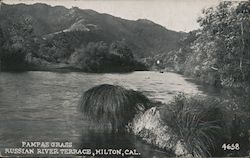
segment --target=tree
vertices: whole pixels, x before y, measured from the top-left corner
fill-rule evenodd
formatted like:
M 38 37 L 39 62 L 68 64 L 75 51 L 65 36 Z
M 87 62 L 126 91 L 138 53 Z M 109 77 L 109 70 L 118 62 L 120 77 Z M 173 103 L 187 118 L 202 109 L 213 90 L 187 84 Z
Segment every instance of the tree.
M 114 42 L 108 46 L 107 44 L 101 41 L 102 42 L 95 42 L 97 43 L 92 42 L 88 43 L 85 47 L 84 45 L 78 49 L 71 55 L 70 59 L 70 63 L 76 66 L 84 71 L 91 72 L 125 72 L 140 69 L 140 70 L 144 70 L 146 69 L 144 65 L 135 60 L 133 57 L 132 51 L 127 47 L 125 43 L 115 42 Z
M 7 18 L 0 23 L 1 33 L 4 40 L 1 45 L 1 52 L 0 56 L 1 62 L 1 67 L 2 69 L 13 70 L 18 70 L 23 69 L 27 66 L 26 59 L 26 55 L 33 52 L 36 49 L 32 49 L 34 48 L 34 44 L 33 37 L 34 39 L 33 29 L 30 18 L 25 16 L 19 16 L 21 17 L 16 17 L 16 22 L 11 19 L 12 17 Z M 1 20 L 3 15 L 0 15 Z
M 221 76 L 222 82 L 230 80 L 230 84 L 238 82 L 245 82 L 249 78 L 250 58 L 250 51 L 249 46 L 246 45 L 247 40 L 249 42 L 250 35 L 249 31 L 250 21 L 250 7 L 249 2 L 241 2 L 237 4 L 230 2 L 222 2 L 216 7 L 203 10 L 203 17 L 200 17 L 198 21 L 202 28 L 202 36 L 205 36 L 205 40 L 200 42 L 206 43 L 209 40 L 216 43 L 215 58 L 217 58 L 217 64 L 219 72 Z
M 112 43 L 111 42 L 110 49 L 111 53 L 112 53 L 119 56 L 124 59 L 130 61 L 128 60 L 133 60 L 134 58 L 133 54 L 131 50 L 127 45 L 125 41 L 126 40 L 121 40 L 123 41 L 116 41 Z

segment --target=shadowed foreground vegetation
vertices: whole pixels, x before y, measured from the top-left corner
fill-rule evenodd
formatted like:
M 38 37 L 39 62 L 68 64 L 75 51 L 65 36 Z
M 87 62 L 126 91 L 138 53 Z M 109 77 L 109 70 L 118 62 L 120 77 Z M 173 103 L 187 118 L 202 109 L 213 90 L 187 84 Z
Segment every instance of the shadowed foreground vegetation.
M 128 90 L 119 86 L 116 86 L 104 84 L 92 88 L 85 92 L 80 100 L 80 109 L 83 114 L 95 122 L 100 123 L 111 123 L 113 131 L 118 132 L 127 129 L 127 131 L 132 132 L 146 142 L 157 147 L 174 153 L 179 156 L 182 155 L 188 155 L 196 157 L 219 156 L 245 156 L 249 155 L 249 142 L 248 133 L 250 121 L 249 113 L 240 108 L 235 102 L 219 99 L 214 97 L 198 96 L 187 97 L 183 94 L 177 95 L 172 102 L 165 104 L 153 102 L 141 93 L 133 90 Z M 240 143 L 240 150 L 235 151 L 231 150 L 224 151 L 221 146 L 224 144 Z
M 249 154 L 247 152 L 249 149 L 248 131 L 250 122 L 248 113 L 242 109 L 236 109 L 237 105 L 233 102 L 223 100 L 215 97 L 199 96 L 186 97 L 183 93 L 175 97 L 173 101 L 166 106 L 161 107 L 161 118 L 178 136 L 184 143 L 184 147 L 185 146 L 189 153 L 196 157 L 221 156 L 245 156 Z M 224 151 L 222 148 L 223 143 L 228 144 L 238 143 L 241 145 L 241 149 L 238 151 Z

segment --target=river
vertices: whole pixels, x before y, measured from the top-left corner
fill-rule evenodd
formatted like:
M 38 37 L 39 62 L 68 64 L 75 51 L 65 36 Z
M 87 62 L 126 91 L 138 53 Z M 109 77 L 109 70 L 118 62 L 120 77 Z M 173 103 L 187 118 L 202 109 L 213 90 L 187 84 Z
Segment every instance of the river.
M 130 135 L 116 136 L 104 133 L 95 129 L 90 122 L 84 120 L 81 114 L 77 110 L 77 104 L 79 99 L 83 92 L 92 87 L 103 83 L 114 84 L 140 91 L 150 98 L 164 102 L 169 102 L 177 93 L 182 92 L 189 94 L 202 94 L 203 92 L 199 90 L 199 86 L 186 80 L 186 78 L 178 74 L 172 73 L 163 73 L 148 71 L 140 71 L 131 73 L 117 74 L 98 74 L 75 72 L 60 73 L 56 72 L 29 71 L 29 72 L 12 73 L 8 72 L 0 72 L 0 149 L 3 153 L 4 148 L 12 147 L 21 147 L 21 141 L 55 141 L 64 142 L 68 141 L 73 143 L 74 148 L 86 148 L 90 147 L 97 148 L 107 147 L 114 148 L 134 148 L 141 153 L 141 157 L 166 156 L 167 154 L 146 144 Z

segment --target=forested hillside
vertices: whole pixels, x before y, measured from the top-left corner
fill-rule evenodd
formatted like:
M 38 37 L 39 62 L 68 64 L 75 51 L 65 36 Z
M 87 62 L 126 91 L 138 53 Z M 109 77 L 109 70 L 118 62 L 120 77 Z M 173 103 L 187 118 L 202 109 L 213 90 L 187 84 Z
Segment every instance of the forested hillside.
M 212 8 L 204 9 L 202 12 L 202 16 L 198 19 L 201 29 L 199 30 L 191 31 L 188 36 L 183 39 L 182 40 L 179 45 L 179 49 L 150 58 L 152 62 L 160 59 L 161 63 L 158 67 L 174 70 L 197 79 L 203 82 L 218 86 L 237 87 L 243 87 L 250 84 L 250 17 L 250 2 L 222 2 L 217 6 Z M 154 66 L 154 63 L 150 64 Z
M 2 4 L 0 16 L 1 65 L 2 69 L 16 69 L 23 68 L 28 65 L 36 65 L 63 64 L 71 64 L 85 70 L 90 70 L 90 68 L 83 68 L 77 63 L 72 63 L 71 58 L 81 49 L 90 49 L 90 47 L 98 47 L 103 44 L 109 48 L 107 52 L 112 56 L 117 55 L 117 58 L 122 57 L 119 53 L 114 54 L 112 48 L 115 43 L 122 43 L 119 49 L 123 49 L 122 54 L 128 53 L 131 58 L 123 63 L 131 64 L 132 69 L 140 65 L 137 69 L 141 69 L 143 67 L 141 63 L 136 62 L 136 60 L 142 58 L 169 51 L 177 48 L 177 42 L 186 34 L 169 30 L 148 20 L 142 19 L 136 21 L 126 20 L 106 14 L 101 14 L 92 10 L 82 10 L 75 7 L 70 9 L 60 6 L 52 7 L 45 4 L 40 4 L 28 5 L 22 4 L 12 5 Z M 127 60 L 128 58 L 120 58 L 111 61 Z M 93 62 L 99 64 L 97 60 L 93 58 Z M 100 48 L 92 48 L 99 52 Z M 86 56 L 81 54 L 81 57 Z M 101 52 L 96 53 L 100 54 Z

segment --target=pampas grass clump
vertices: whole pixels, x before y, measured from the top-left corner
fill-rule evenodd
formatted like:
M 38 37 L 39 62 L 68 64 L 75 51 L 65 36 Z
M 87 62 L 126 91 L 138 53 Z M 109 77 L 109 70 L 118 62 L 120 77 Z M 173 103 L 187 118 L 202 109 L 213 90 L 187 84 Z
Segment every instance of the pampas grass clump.
M 211 156 L 211 152 L 216 148 L 219 143 L 218 142 L 223 135 L 225 127 L 224 120 L 224 112 L 222 107 L 220 107 L 220 102 L 213 98 L 206 98 L 199 96 L 187 98 L 182 94 L 176 96 L 174 100 L 169 104 L 161 109 L 161 116 L 164 122 L 177 134 L 179 138 L 183 143 L 190 154 L 191 154 L 195 157 L 206 157 Z
M 125 128 L 126 124 L 131 121 L 138 112 L 147 110 L 150 105 L 149 99 L 140 92 L 132 90 L 129 90 L 117 85 L 102 84 L 94 87 L 86 91 L 82 96 L 80 100 L 80 111 L 84 113 L 88 117 L 92 120 L 99 123 L 106 122 L 111 123 L 113 131 L 118 131 Z

